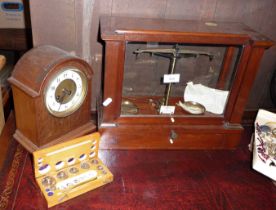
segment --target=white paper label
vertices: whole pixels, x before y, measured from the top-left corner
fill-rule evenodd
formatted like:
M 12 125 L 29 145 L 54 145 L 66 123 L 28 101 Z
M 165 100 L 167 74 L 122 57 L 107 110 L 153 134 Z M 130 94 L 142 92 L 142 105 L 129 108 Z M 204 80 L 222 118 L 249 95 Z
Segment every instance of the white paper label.
M 179 83 L 180 79 L 180 74 L 164 74 L 164 77 L 163 82 L 166 83 Z
M 166 106 L 162 105 L 160 109 L 160 114 L 174 114 L 175 110 L 175 106 Z

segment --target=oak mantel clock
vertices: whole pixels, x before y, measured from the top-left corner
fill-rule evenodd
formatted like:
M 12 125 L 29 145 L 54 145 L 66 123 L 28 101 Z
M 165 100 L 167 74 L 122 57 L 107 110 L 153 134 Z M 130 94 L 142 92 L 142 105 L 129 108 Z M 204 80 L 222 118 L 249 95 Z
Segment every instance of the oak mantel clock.
M 52 46 L 45 45 L 33 49 L 28 52 L 20 59 L 16 65 L 12 75 L 9 80 L 12 86 L 17 127 L 14 138 L 26 148 L 30 152 L 56 144 L 85 134 L 95 130 L 95 125 L 91 119 L 91 83 L 93 71 L 89 65 L 84 61 L 62 50 Z

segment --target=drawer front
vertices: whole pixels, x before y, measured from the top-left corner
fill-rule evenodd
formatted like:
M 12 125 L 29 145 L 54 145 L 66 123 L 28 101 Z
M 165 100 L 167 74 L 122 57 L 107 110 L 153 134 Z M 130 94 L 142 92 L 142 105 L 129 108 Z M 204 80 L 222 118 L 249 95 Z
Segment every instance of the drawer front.
M 102 136 L 100 146 L 101 149 L 231 149 L 235 148 L 238 144 L 240 140 L 241 134 L 243 129 L 224 129 L 221 127 L 214 128 L 214 126 L 204 126 L 204 128 L 198 127 L 197 126 L 191 127 L 184 127 L 161 126 L 156 125 L 154 126 L 121 126 L 114 128 L 100 128 L 100 132 Z

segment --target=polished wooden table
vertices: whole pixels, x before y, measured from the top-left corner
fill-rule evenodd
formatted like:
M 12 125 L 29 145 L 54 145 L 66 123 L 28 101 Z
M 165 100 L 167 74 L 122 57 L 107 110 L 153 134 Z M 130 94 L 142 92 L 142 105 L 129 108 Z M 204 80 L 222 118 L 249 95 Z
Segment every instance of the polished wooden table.
M 276 188 L 269 179 L 251 169 L 251 154 L 248 150 L 247 145 L 250 141 L 251 129 L 246 129 L 241 145 L 235 150 L 221 150 L 217 151 L 199 150 L 180 150 L 176 151 L 154 150 L 100 150 L 100 157 L 114 175 L 114 181 L 107 185 L 56 206 L 50 209 L 61 209 L 65 210 L 78 209 L 268 209 L 266 210 L 275 209 L 276 203 Z M 10 165 L 10 168 L 2 178 L 0 182 L 0 205 L 3 200 L 3 194 L 7 197 L 6 209 L 31 210 L 31 209 L 40 210 L 48 209 L 46 203 L 34 179 L 31 157 L 22 147 L 18 146 L 11 136 L 15 129 L 13 116 L 11 116 L 6 125 L 4 138 L 8 139 L 13 145 L 11 152 L 15 156 L 5 165 Z M 13 185 L 7 191 L 7 186 Z

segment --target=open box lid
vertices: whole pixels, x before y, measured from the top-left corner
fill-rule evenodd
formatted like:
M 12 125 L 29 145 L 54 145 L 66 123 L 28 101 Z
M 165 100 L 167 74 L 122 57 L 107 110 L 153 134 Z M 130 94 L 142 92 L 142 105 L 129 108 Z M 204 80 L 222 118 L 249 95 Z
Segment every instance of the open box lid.
M 48 175 L 59 170 L 76 164 L 87 159 L 92 158 L 98 158 L 98 152 L 100 136 L 101 135 L 97 132 L 87 135 L 62 143 L 43 149 L 33 152 L 34 166 L 35 176 L 36 178 L 41 176 Z

